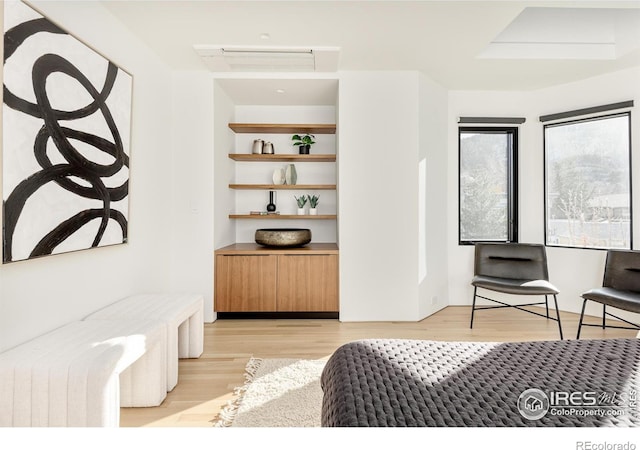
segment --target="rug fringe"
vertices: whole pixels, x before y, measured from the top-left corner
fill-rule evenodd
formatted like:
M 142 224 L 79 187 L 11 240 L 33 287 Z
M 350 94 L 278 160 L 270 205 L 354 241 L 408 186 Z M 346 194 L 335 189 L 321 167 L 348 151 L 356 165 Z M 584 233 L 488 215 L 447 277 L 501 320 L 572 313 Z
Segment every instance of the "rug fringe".
M 253 380 L 257 371 L 262 363 L 263 359 L 251 357 L 245 368 L 245 374 L 244 372 L 245 381 L 243 385 L 235 388 L 234 393 L 235 398 L 227 402 L 220 412 L 214 427 L 229 427 L 232 423 L 236 415 L 242 401 L 244 394 Z

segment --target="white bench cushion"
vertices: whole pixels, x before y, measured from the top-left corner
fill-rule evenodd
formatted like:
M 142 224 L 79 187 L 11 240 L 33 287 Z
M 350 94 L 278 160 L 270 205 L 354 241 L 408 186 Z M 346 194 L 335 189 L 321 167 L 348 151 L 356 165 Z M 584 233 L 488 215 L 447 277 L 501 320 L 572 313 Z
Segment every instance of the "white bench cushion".
M 151 318 L 165 323 L 167 327 L 167 390 L 171 391 L 176 385 L 178 381 L 178 358 L 197 358 L 202 354 L 204 341 L 203 296 L 194 294 L 163 294 L 148 293 L 130 296 L 107 306 L 86 317 L 85 320 L 111 320 L 123 318 Z
M 122 320 L 97 322 L 73 322 L 0 354 L 0 426 L 119 426 L 120 406 L 158 406 L 166 396 L 166 329 L 162 323 L 152 320 Z

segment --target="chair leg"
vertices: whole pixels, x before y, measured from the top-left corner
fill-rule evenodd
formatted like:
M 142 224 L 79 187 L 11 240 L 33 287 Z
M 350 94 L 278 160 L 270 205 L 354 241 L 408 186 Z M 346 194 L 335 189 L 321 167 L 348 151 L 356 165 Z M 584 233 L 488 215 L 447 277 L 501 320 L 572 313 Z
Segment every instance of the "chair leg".
M 557 317 L 558 324 L 560 337 L 560 340 L 563 340 L 563 335 L 561 323 L 560 314 L 557 301 L 557 297 L 556 294 L 553 295 L 554 299 Z
M 602 325 L 602 329 L 604 330 L 606 326 L 606 306 L 607 305 L 603 304 L 603 308 Z
M 476 300 L 477 288 L 478 287 L 474 286 L 474 290 L 472 306 L 471 318 L 470 325 L 471 330 L 473 327 L 474 316 Z
M 546 312 L 546 316 L 548 320 L 549 318 L 549 312 L 548 299 L 548 295 L 545 295 L 545 300 Z
M 576 339 L 579 339 L 580 337 L 581 330 L 583 319 L 584 314 L 586 305 L 587 299 L 584 299 L 581 313 L 579 323 Z

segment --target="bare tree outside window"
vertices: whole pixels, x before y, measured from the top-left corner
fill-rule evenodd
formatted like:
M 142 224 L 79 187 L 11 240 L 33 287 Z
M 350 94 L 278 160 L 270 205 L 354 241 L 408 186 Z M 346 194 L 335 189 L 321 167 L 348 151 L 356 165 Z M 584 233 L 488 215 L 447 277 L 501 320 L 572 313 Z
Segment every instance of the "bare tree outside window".
M 513 240 L 515 235 L 515 178 L 514 180 L 516 130 L 512 128 L 461 128 L 459 132 L 460 145 L 459 150 L 459 212 L 460 216 L 459 229 L 459 239 L 461 243 L 471 243 L 481 241 L 498 241 L 505 242 Z
M 588 248 L 631 248 L 630 133 L 630 113 L 548 125 L 544 127 L 546 178 L 546 245 Z

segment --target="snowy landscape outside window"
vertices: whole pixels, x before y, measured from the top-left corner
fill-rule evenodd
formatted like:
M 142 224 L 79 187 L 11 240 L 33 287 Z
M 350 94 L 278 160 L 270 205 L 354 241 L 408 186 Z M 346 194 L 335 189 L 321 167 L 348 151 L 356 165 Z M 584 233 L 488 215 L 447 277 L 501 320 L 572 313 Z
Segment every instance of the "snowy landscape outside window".
M 517 242 L 517 127 L 459 127 L 459 244 L 471 244 L 475 242 Z
M 619 114 L 545 125 L 544 129 L 546 244 L 550 246 L 609 249 L 631 249 L 631 190 L 630 167 L 631 152 L 630 137 L 630 113 Z

